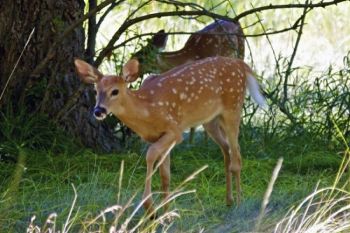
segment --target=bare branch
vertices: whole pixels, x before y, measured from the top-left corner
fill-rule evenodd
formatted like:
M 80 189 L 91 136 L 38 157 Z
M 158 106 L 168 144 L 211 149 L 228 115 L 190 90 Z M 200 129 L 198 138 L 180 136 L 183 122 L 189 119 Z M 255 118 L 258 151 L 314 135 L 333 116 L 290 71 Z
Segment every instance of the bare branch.
M 87 43 L 87 47 L 85 52 L 86 58 L 89 63 L 93 62 L 94 56 L 95 56 L 96 38 L 97 33 L 98 29 L 96 23 L 96 15 L 93 15 L 89 18 L 88 23 Z M 89 0 L 89 9 L 95 9 L 97 5 L 95 4 L 97 4 L 96 0 Z
M 119 3 L 113 2 L 112 2 L 110 6 L 109 8 L 108 6 L 108 8 L 99 19 L 96 26 L 98 31 L 98 29 L 99 29 L 106 16 L 120 3 L 118 2 Z
M 239 35 L 235 33 L 212 33 L 212 35 L 226 35 L 224 36 L 231 35 L 248 37 L 258 37 L 262 36 L 278 34 L 283 33 L 289 31 L 298 29 L 300 26 L 297 22 L 291 26 L 290 27 L 274 31 L 269 32 L 265 32 L 256 34 L 251 34 Z M 152 36 L 156 34 L 156 33 L 151 32 L 153 33 L 145 33 L 141 34 L 131 37 L 119 44 L 115 45 L 112 49 L 113 50 L 125 46 L 130 42 L 137 39 L 148 36 Z M 167 32 L 168 35 L 191 35 L 195 33 L 196 32 Z M 299 19 L 298 22 L 300 21 Z
M 235 17 L 234 16 L 233 20 L 238 20 L 247 16 L 253 14 L 257 12 L 260 12 L 268 10 L 279 9 L 301 8 L 303 9 L 306 7 L 310 9 L 322 7 L 323 8 L 333 5 L 336 5 L 343 2 L 349 2 L 350 0 L 336 0 L 332 1 L 326 1 L 328 2 L 323 1 L 313 4 L 312 3 L 308 4 L 286 4 L 274 5 L 270 4 L 265 6 L 259 7 L 249 10 L 246 11 L 239 14 Z
M 297 37 L 292 55 L 285 74 L 283 87 L 284 89 L 283 94 L 284 94 L 282 102 L 282 103 L 284 106 L 287 101 L 288 97 L 288 79 L 290 75 L 291 71 L 292 64 L 293 64 L 300 41 L 303 30 L 305 20 L 306 16 L 309 11 L 307 7 L 305 7 L 301 20 L 301 24 Z M 309 0 L 306 0 L 306 5 L 308 4 Z
M 124 22 L 120 27 L 115 33 L 105 48 L 101 51 L 94 64 L 94 65 L 98 67 L 102 62 L 105 57 L 112 51 L 115 43 L 126 30 L 131 26 L 135 24 L 149 19 L 156 18 L 175 16 L 200 16 L 198 15 L 205 16 L 209 16 L 209 17 L 221 19 L 229 21 L 234 21 L 233 19 L 226 16 L 224 16 L 204 10 L 202 11 L 176 11 L 162 12 L 154 13 L 134 18 Z

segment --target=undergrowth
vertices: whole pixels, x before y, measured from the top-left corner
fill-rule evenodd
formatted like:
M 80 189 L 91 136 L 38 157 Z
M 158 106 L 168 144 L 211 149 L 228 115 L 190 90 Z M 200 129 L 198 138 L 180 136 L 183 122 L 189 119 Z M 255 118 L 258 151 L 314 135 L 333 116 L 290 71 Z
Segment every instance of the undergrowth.
M 170 224 L 169 232 L 197 232 L 204 229 L 210 232 L 238 232 L 251 230 L 259 211 L 261 202 L 273 169 L 279 157 L 284 157 L 284 163 L 274 188 L 268 209 L 267 220 L 276 223 L 282 213 L 286 212 L 290 205 L 301 199 L 314 189 L 316 183 L 323 187 L 330 186 L 334 178 L 342 159 L 337 153 L 338 149 L 321 143 L 309 134 L 290 137 L 257 137 L 249 133 L 251 129 L 242 127 L 241 146 L 243 161 L 242 181 L 244 198 L 241 205 L 228 208 L 225 204 L 225 182 L 222 156 L 218 147 L 212 141 L 206 142 L 199 132 L 193 145 L 186 143 L 176 147 L 172 153 L 171 172 L 172 176 L 171 191 L 201 167 L 208 165 L 207 169 L 202 172 L 192 181 L 187 183 L 184 190 L 196 190 L 196 192 L 177 197 L 171 204 L 171 209 L 182 216 Z M 69 232 L 96 230 L 96 226 L 86 229 L 86 224 L 91 221 L 106 208 L 116 206 L 124 206 L 132 196 L 136 195 L 120 220 L 124 222 L 141 201 L 146 168 L 144 158 L 146 145 L 136 141 L 130 150 L 120 154 L 96 154 L 89 150 L 74 146 L 70 142 L 66 143 L 64 137 L 59 136 L 55 139 L 62 144 L 59 149 L 53 150 L 49 147 L 44 147 L 39 150 L 13 142 L 17 149 L 16 159 L 20 162 L 20 154 L 26 157 L 19 166 L 10 161 L 0 163 L 0 210 L 1 232 L 25 232 L 31 221 L 32 216 L 36 216 L 31 226 L 44 226 L 48 217 L 55 217 L 56 229 L 61 231 L 70 212 L 75 195 L 72 185 L 76 188 L 76 201 L 73 211 L 74 220 Z M 135 226 L 139 220 L 144 218 L 143 210 L 139 209 L 129 226 Z M 116 212 L 106 213 L 106 232 Z M 160 190 L 160 177 L 156 174 L 153 184 L 154 191 Z M 121 162 L 124 161 L 123 180 L 119 186 Z M 161 201 L 159 194 L 155 194 L 158 205 Z M 1 144 L 2 151 L 6 150 L 6 142 Z M 159 223 L 158 229 L 169 225 Z

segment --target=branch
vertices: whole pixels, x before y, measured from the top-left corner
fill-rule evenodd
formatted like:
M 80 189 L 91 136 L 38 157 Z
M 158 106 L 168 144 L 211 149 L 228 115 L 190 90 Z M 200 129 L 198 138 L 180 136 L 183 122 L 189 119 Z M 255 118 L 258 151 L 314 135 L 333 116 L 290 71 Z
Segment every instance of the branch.
M 87 60 L 87 62 L 92 63 L 95 55 L 96 39 L 97 32 L 98 30 L 96 22 L 96 15 L 94 15 L 89 18 L 88 23 L 87 43 L 87 47 L 85 51 L 85 56 Z M 97 4 L 96 0 L 89 0 L 89 9 L 95 9 Z
M 232 18 L 214 13 L 204 10 L 202 11 L 176 11 L 162 12 L 154 13 L 134 18 L 124 22 L 120 27 L 115 33 L 105 48 L 101 51 L 94 64 L 94 65 L 98 67 L 102 62 L 105 57 L 112 51 L 115 43 L 126 30 L 131 26 L 135 24 L 149 19 L 156 18 L 175 16 L 208 16 L 214 18 L 216 18 L 228 21 L 234 21 Z
M 289 63 L 285 74 L 283 87 L 284 89 L 283 93 L 284 95 L 282 101 L 282 105 L 286 106 L 285 105 L 286 101 L 287 103 L 288 95 L 288 89 L 287 91 L 288 85 L 288 79 L 291 73 L 292 64 L 293 64 L 296 54 L 300 41 L 303 30 L 305 19 L 308 12 L 309 12 L 307 7 L 305 7 L 301 20 L 301 24 L 300 29 L 298 33 L 294 48 L 291 58 Z M 306 0 L 306 4 L 308 4 L 309 0 Z
M 336 0 L 332 1 L 326 1 L 328 2 L 323 1 L 313 4 L 312 3 L 308 4 L 309 3 L 303 4 L 288 4 L 272 5 L 272 4 L 265 6 L 259 7 L 249 10 L 246 11 L 239 14 L 235 17 L 234 16 L 233 20 L 238 20 L 247 16 L 251 14 L 253 14 L 257 12 L 260 12 L 268 10 L 279 9 L 299 8 L 308 8 L 310 9 L 322 7 L 323 8 L 333 5 L 337 5 L 339 3 L 350 1 L 350 0 Z
M 279 30 L 268 32 L 261 33 L 255 34 L 248 34 L 242 35 L 235 33 L 211 33 L 211 35 L 231 35 L 247 37 L 257 37 L 271 35 L 283 33 L 289 31 L 298 29 L 301 26 L 297 23 L 301 20 L 297 20 L 297 22 L 291 26 L 290 27 Z M 115 45 L 112 49 L 113 50 L 125 46 L 130 42 L 137 39 L 148 36 L 152 36 L 156 34 L 156 33 L 151 32 L 153 33 L 145 33 L 141 34 L 131 37 L 119 44 Z M 168 32 L 165 34 L 172 35 L 191 35 L 197 33 L 195 32 Z
M 113 2 L 112 2 L 110 6 L 103 14 L 99 19 L 96 26 L 98 31 L 98 29 L 99 29 L 106 16 L 111 12 L 109 11 L 112 11 L 115 7 L 116 6 L 120 3 L 118 2 L 119 3 Z

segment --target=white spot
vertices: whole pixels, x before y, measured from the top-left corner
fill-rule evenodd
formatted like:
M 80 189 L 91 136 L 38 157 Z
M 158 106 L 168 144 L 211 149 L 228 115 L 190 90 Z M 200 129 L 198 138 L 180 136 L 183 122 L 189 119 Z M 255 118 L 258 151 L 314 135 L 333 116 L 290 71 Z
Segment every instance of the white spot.
M 172 91 L 175 95 L 177 92 L 178 91 L 174 88 L 172 88 Z
M 230 87 L 229 92 L 233 92 L 234 90 L 235 89 L 231 88 Z
M 158 104 L 159 106 L 163 106 L 163 102 L 159 101 Z
M 162 87 L 162 85 L 159 81 L 157 84 L 157 86 Z
M 171 104 L 174 109 L 176 107 L 176 103 L 175 102 L 171 102 L 173 103 Z
M 187 98 L 187 95 L 184 93 L 180 93 L 180 100 L 183 100 Z
M 232 81 L 228 78 L 225 80 L 228 82 Z
M 154 90 L 150 90 L 150 94 L 153 95 L 154 95 L 155 91 L 154 93 Z

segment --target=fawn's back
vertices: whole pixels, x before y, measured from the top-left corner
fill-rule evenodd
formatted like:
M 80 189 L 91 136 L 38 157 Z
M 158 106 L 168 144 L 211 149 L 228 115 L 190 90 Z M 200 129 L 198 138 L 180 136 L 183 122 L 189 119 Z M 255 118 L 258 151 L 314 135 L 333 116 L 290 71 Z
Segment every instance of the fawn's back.
M 179 124 L 183 129 L 189 127 L 205 123 L 226 109 L 236 110 L 240 111 L 244 98 L 246 86 L 246 78 L 247 74 L 252 74 L 250 69 L 242 60 L 223 57 L 212 57 L 195 62 L 190 65 L 184 65 L 171 70 L 158 76 L 145 81 L 141 88 L 137 91 L 137 95 L 148 102 L 158 114 L 166 116 L 165 119 L 173 123 Z

